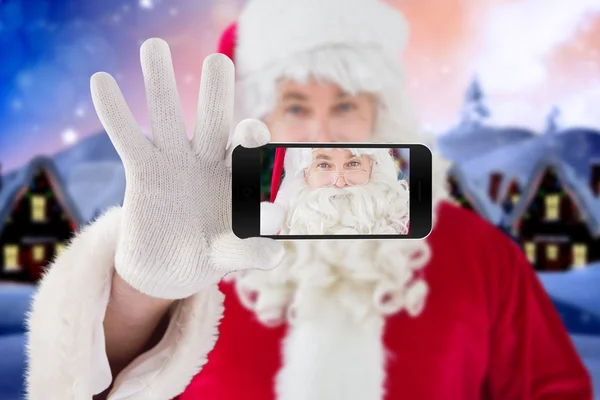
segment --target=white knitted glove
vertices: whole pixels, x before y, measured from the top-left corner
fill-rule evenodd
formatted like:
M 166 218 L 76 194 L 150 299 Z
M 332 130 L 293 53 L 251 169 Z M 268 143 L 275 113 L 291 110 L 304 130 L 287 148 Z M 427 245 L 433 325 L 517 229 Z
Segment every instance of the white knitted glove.
M 234 106 L 234 64 L 224 55 L 214 54 L 206 58 L 203 66 L 197 120 L 193 139 L 188 141 L 168 45 L 160 39 L 150 39 L 141 46 L 141 61 L 147 96 L 153 141 L 146 140 L 134 119 L 115 80 L 106 73 L 95 74 L 91 81 L 92 98 L 98 115 L 124 164 L 127 185 L 125 194 L 121 232 L 116 251 L 115 267 L 120 276 L 134 288 L 153 297 L 176 299 L 188 297 L 208 285 L 218 282 L 224 275 L 235 270 L 255 268 L 268 269 L 276 266 L 283 255 L 282 246 L 274 240 L 263 238 L 238 239 L 232 232 L 231 209 L 231 152 L 239 144 L 249 147 L 262 146 L 270 140 L 268 129 L 260 121 L 248 120 L 238 124 L 231 146 L 227 147 Z

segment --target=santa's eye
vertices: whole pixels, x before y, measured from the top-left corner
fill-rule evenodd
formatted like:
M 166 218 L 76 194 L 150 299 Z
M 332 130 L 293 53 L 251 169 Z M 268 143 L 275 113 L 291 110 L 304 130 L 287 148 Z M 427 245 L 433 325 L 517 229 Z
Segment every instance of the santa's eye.
M 352 161 L 348 163 L 348 166 L 353 168 L 358 167 L 360 167 L 361 163 L 358 161 Z
M 321 169 L 325 169 L 329 167 L 329 164 L 325 162 L 324 162 L 317 164 L 317 168 Z

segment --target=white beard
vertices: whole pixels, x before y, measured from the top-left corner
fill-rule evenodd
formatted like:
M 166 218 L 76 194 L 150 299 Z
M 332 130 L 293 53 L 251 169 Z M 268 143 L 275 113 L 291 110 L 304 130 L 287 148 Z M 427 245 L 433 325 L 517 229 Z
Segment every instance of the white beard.
M 342 188 L 325 188 L 313 189 L 306 187 L 302 188 L 292 201 L 286 222 L 280 234 L 313 235 L 372 234 L 408 234 L 407 224 L 409 220 L 409 192 L 406 183 L 396 181 L 388 182 L 379 176 L 380 180 L 363 186 Z

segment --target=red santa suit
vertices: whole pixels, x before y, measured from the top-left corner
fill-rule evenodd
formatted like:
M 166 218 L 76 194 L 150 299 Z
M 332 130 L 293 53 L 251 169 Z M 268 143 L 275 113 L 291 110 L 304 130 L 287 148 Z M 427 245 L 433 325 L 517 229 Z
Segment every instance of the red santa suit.
M 431 261 L 424 270 L 430 290 L 424 311 L 415 319 L 402 312 L 387 318 L 382 340 L 385 345 L 385 400 L 419 399 L 424 400 L 454 399 L 467 400 L 496 399 L 543 400 L 592 400 L 590 377 L 582 364 L 553 306 L 531 267 L 519 248 L 502 233 L 473 213 L 444 203 L 440 208 L 436 227 L 427 239 L 433 249 Z M 221 289 L 225 295 L 225 310 L 218 341 L 206 365 L 181 396 L 180 400 L 276 400 L 274 380 L 279 370 L 286 367 L 282 360 L 282 349 L 285 345 L 286 327 L 268 328 L 258 321 L 255 315 L 241 305 L 231 283 L 222 283 Z M 322 357 L 332 357 L 332 370 L 313 379 L 343 384 L 345 377 L 337 375 L 335 358 L 339 359 L 338 369 L 348 370 L 349 365 L 362 370 L 365 359 L 348 360 L 343 354 L 329 354 L 323 349 Z M 347 397 L 343 400 L 369 400 L 358 392 L 355 397 Z M 301 392 L 306 389 L 299 385 L 294 389 Z

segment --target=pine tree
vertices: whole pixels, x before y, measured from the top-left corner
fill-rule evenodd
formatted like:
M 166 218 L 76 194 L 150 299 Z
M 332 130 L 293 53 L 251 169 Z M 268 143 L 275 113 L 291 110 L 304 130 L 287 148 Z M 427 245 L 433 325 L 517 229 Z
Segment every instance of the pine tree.
M 560 118 L 561 113 L 559 108 L 557 106 L 553 106 L 553 107 L 547 117 L 546 124 L 546 133 L 550 134 L 554 134 L 558 131 L 559 127 L 559 125 L 558 121 Z
M 483 121 L 490 116 L 490 112 L 485 103 L 485 97 L 478 79 L 474 78 L 466 91 L 462 115 L 461 128 L 470 128 L 481 125 Z

